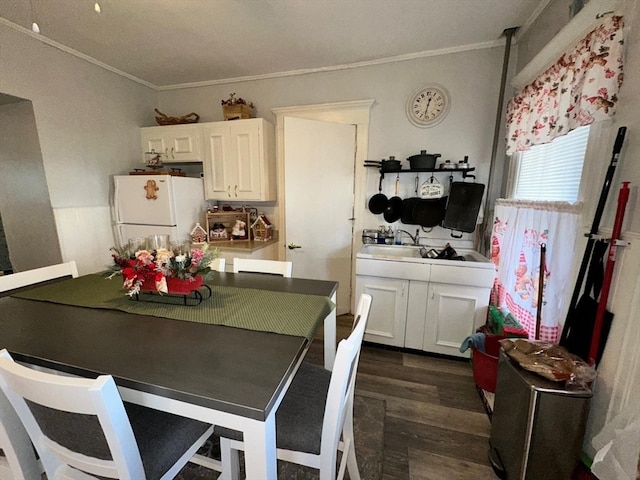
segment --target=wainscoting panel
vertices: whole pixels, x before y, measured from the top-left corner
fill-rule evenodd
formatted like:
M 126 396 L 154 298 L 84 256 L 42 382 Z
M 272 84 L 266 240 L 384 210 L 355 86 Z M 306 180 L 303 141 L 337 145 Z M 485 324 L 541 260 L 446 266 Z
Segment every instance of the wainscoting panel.
M 115 245 L 112 227 L 110 206 L 98 206 L 96 207 L 66 208 L 54 208 L 54 216 L 58 233 L 63 259 L 65 261 L 75 260 L 77 264 L 80 275 L 98 272 L 106 270 L 111 262 L 110 248 Z

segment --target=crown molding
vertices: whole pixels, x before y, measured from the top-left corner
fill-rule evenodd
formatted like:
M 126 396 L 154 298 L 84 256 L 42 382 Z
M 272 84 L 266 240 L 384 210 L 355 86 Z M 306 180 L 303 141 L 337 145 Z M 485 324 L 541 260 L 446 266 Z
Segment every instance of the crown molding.
M 324 67 L 288 71 L 265 74 L 231 78 L 199 82 L 180 84 L 156 87 L 159 91 L 210 86 L 286 77 L 345 70 L 413 60 L 417 59 L 451 54 L 492 48 L 503 45 L 506 39 L 502 38 L 497 40 L 454 47 L 436 50 L 425 51 L 360 62 Z
M 149 82 L 145 81 L 97 60 L 96 59 L 57 42 L 41 35 L 33 32 L 30 30 L 0 17 L 0 24 L 8 27 L 65 53 L 69 54 L 123 77 L 150 88 L 157 90 L 157 87 Z

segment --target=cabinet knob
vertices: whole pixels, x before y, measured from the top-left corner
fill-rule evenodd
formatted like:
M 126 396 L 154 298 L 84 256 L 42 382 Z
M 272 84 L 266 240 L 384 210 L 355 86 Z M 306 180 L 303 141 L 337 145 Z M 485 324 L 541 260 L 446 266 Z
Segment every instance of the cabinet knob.
M 235 197 L 238 197 L 238 192 L 237 194 L 238 186 L 239 185 L 235 185 L 234 188 L 234 193 Z
M 228 196 L 230 199 L 232 195 L 231 194 L 230 186 L 229 184 L 227 189 L 228 195 Z

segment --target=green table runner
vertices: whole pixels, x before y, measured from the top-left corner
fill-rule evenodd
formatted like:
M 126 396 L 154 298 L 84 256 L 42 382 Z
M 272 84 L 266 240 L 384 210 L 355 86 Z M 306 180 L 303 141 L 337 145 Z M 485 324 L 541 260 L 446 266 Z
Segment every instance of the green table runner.
M 212 324 L 305 337 L 312 339 L 318 326 L 335 306 L 329 298 L 321 296 L 221 286 L 211 282 L 212 296 L 196 306 L 188 306 L 162 303 L 162 298 L 153 294 L 155 302 L 145 301 L 151 295 L 142 294 L 140 302 L 128 297 L 122 289 L 122 280 L 120 276 L 109 279 L 99 275 L 84 276 L 38 287 L 14 294 L 13 297 L 84 307 L 119 310 L 130 313 Z

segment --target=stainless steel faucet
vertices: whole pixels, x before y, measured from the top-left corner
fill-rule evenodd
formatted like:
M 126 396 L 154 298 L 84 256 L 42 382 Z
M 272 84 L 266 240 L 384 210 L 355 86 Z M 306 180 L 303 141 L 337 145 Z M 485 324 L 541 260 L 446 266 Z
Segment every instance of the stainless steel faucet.
M 420 238 L 419 235 L 420 230 L 419 227 L 416 231 L 415 236 L 408 232 L 408 231 L 400 229 L 396 230 L 399 232 L 403 232 L 405 233 L 411 238 L 413 245 L 418 246 Z

